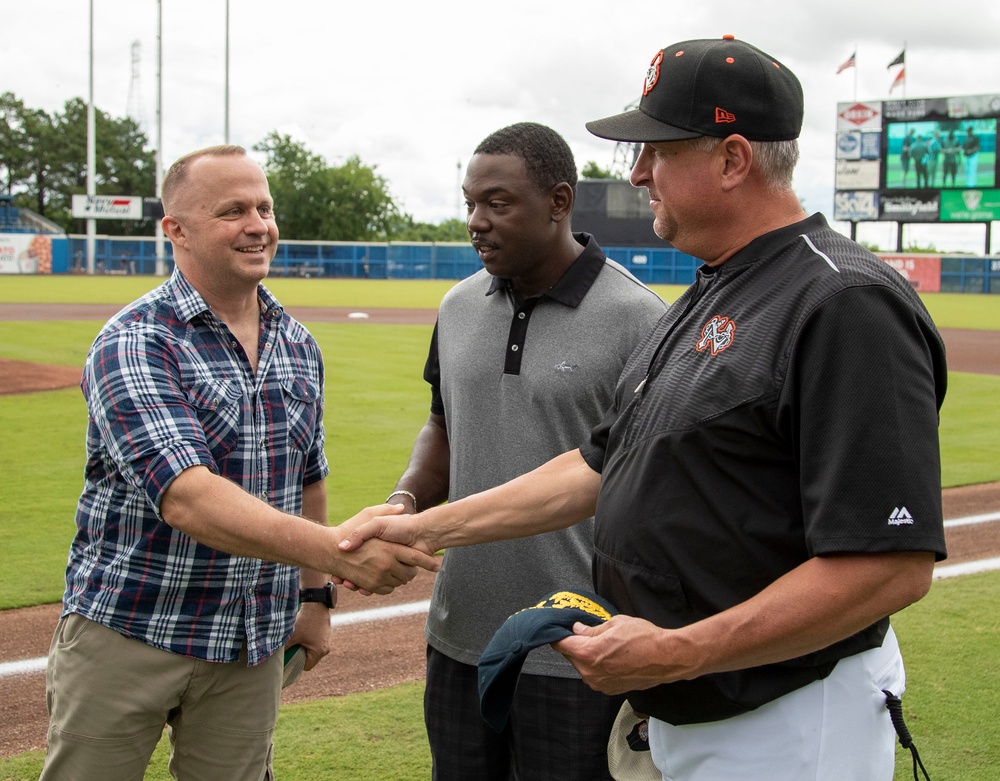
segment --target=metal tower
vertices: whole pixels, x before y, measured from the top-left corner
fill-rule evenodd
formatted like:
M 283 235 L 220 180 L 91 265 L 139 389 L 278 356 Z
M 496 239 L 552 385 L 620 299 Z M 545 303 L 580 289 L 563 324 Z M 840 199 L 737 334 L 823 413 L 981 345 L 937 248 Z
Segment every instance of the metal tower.
M 642 145 L 638 143 L 628 142 L 616 142 L 613 161 L 611 165 L 611 171 L 612 175 L 627 179 L 641 150 Z M 633 102 L 625 107 L 624 111 L 630 111 L 638 108 L 638 102 Z
M 145 130 L 145 114 L 142 101 L 140 77 L 141 45 L 139 40 L 134 40 L 131 46 L 131 76 L 126 113 L 141 129 Z

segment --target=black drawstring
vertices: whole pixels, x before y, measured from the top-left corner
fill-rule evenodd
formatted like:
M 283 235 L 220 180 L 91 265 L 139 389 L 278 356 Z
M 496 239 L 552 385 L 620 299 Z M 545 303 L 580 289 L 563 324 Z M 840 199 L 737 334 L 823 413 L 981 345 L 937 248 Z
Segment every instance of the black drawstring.
M 911 751 L 913 758 L 913 771 L 914 781 L 919 781 L 917 771 L 918 765 L 926 781 L 930 781 L 929 776 L 921 761 L 916 747 L 904 722 L 902 711 L 902 704 L 901 699 L 888 690 L 882 690 L 886 698 L 886 707 L 890 714 L 891 721 L 899 739 L 900 744 L 903 748 Z

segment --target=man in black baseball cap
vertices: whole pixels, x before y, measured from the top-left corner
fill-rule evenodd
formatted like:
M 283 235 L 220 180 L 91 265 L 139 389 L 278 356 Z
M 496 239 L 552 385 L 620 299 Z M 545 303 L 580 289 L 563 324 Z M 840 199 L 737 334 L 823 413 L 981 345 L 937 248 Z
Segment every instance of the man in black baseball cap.
M 616 606 L 620 614 L 552 643 L 599 692 L 625 694 L 634 711 L 648 716 L 650 756 L 666 780 L 713 781 L 748 778 L 776 781 L 887 781 L 893 777 L 895 733 L 887 702 L 896 714 L 906 675 L 888 616 L 922 597 L 930 587 L 934 562 L 945 557 L 937 425 L 947 379 L 943 344 L 926 309 L 908 282 L 879 258 L 829 227 L 822 214 L 806 215 L 791 186 L 804 110 L 800 83 L 786 66 L 753 46 L 729 37 L 682 42 L 658 51 L 646 71 L 638 110 L 588 124 L 597 136 L 643 143 L 629 179 L 648 191 L 657 234 L 704 262 L 691 287 L 680 296 L 623 368 L 612 406 L 585 442 L 514 481 L 418 515 L 379 519 L 355 531 L 347 546 L 373 535 L 429 550 L 562 528 L 595 512 L 594 593 Z

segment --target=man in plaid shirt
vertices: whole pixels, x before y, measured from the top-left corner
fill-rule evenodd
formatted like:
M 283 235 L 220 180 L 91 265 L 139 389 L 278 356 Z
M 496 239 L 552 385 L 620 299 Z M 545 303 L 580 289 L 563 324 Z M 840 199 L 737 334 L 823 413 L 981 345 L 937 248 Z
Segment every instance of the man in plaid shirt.
M 328 652 L 334 577 L 349 580 L 368 592 L 385 593 L 413 578 L 417 566 L 436 570 L 437 560 L 401 546 L 389 546 L 359 558 L 336 548 L 346 529 L 328 528 L 325 481 L 329 468 L 324 452 L 322 353 L 312 335 L 283 310 L 262 284 L 276 251 L 278 233 L 266 176 L 241 147 L 225 146 L 193 152 L 174 163 L 163 182 L 164 231 L 173 245 L 176 268 L 171 279 L 120 312 L 99 333 L 88 356 L 81 386 L 89 409 L 85 482 L 77 513 L 77 532 L 70 550 L 62 614 L 50 650 L 47 680 L 50 726 L 43 779 L 140 779 L 165 725 L 171 726 L 171 769 L 177 778 L 262 779 L 269 776 L 271 736 L 277 715 L 284 645 L 304 645 L 309 670 Z M 300 589 L 319 590 L 325 597 L 299 606 Z M 360 512 L 353 521 L 392 509 L 385 505 Z

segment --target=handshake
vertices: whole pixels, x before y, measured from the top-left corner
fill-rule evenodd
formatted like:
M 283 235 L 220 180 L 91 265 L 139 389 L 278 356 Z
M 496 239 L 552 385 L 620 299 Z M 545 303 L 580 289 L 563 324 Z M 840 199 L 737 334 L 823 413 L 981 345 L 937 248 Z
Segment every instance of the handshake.
M 594 514 L 601 476 L 589 466 L 577 449 L 556 457 L 530 472 L 498 486 L 412 514 L 406 514 L 404 505 L 384 504 L 366 508 L 334 529 L 323 529 L 337 537 L 336 550 L 327 554 L 333 558 L 333 568 L 328 559 L 314 569 L 333 573 L 336 582 L 365 594 L 386 594 L 415 577 L 418 567 L 437 572 L 440 568 L 440 559 L 435 554 L 442 549 L 524 537 L 568 527 Z
M 430 540 L 430 535 L 412 515 L 406 515 L 403 505 L 383 504 L 366 508 L 330 530 L 338 539 L 334 566 L 321 568 L 332 572 L 334 582 L 366 595 L 391 593 L 396 587 L 406 584 L 415 577 L 420 568 L 436 573 L 440 568 L 441 558 L 435 554 L 438 549 Z

